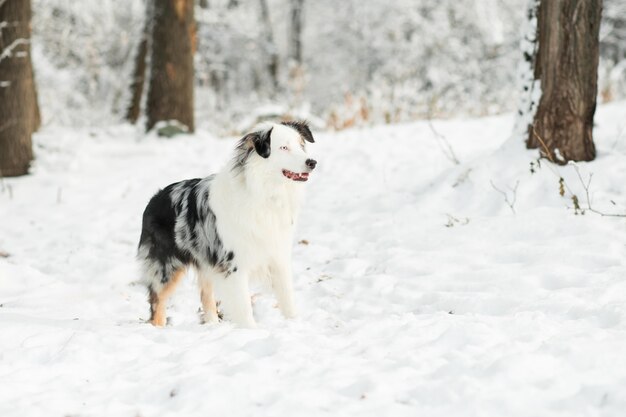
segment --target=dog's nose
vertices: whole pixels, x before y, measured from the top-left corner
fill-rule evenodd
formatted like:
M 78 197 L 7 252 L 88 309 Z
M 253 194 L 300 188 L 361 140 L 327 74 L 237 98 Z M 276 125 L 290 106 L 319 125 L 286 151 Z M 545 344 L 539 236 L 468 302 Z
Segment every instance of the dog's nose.
M 313 169 L 316 167 L 317 161 L 313 159 L 307 159 L 305 163 L 306 163 L 306 166 L 312 170 Z

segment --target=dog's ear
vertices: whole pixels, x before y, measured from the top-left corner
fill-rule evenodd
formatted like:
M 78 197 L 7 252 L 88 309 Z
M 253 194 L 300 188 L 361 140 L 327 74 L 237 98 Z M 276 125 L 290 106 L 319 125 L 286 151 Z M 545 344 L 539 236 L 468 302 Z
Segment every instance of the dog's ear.
M 315 142 L 311 131 L 306 121 L 287 121 L 280 123 L 283 125 L 288 126 L 296 130 L 300 135 L 303 139 L 311 143 Z
M 270 157 L 271 151 L 271 136 L 272 128 L 268 129 L 270 130 L 264 131 L 256 132 L 252 134 L 252 140 L 256 151 L 261 157 L 266 158 Z

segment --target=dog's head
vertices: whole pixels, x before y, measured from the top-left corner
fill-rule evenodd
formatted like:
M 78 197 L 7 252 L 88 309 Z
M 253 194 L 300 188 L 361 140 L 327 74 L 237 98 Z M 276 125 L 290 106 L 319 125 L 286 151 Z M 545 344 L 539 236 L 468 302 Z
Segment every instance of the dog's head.
M 304 182 L 308 180 L 309 175 L 318 163 L 307 154 L 307 142 L 313 143 L 314 139 L 306 122 L 290 121 L 277 124 L 270 124 L 258 131 L 249 134 L 242 138 L 238 146 L 239 151 L 235 163 L 235 167 L 244 168 L 251 158 L 255 158 L 255 164 L 271 175 L 279 176 L 288 181 Z

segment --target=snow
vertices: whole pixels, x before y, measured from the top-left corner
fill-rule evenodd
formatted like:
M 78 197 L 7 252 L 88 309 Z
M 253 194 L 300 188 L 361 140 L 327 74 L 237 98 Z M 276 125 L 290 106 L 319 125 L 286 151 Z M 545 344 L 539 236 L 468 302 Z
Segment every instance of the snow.
M 317 143 L 310 147 L 319 164 L 310 181 L 294 244 L 295 287 L 300 316 L 286 321 L 276 310 L 272 296 L 262 291 L 254 296 L 258 330 L 234 329 L 230 324 L 200 325 L 197 312 L 200 303 L 193 276 L 189 276 L 172 300 L 168 313 L 173 325 L 160 329 L 147 325 L 148 306 L 144 289 L 137 285 L 137 267 L 134 260 L 142 210 L 155 190 L 179 179 L 208 175 L 226 162 L 236 139 L 217 139 L 205 131 L 164 140 L 127 125 L 96 129 L 47 127 L 35 136 L 36 162 L 31 176 L 4 180 L 0 185 L 0 249 L 11 256 L 0 259 L 0 416 L 70 415 L 75 416 L 319 415 L 400 416 L 621 416 L 626 408 L 626 269 L 624 219 L 573 213 L 570 191 L 559 196 L 559 176 L 586 207 L 586 200 L 575 166 L 584 178 L 594 173 L 590 189 L 595 210 L 625 214 L 626 102 L 600 106 L 596 119 L 597 161 L 556 168 L 543 159 L 531 174 L 530 162 L 536 163 L 537 151 L 525 150 L 520 140 L 509 140 L 514 115 L 433 122 L 435 129 L 448 140 L 461 164 L 455 165 L 446 158 L 427 122 L 316 134 Z M 515 200 L 514 213 L 491 183 Z

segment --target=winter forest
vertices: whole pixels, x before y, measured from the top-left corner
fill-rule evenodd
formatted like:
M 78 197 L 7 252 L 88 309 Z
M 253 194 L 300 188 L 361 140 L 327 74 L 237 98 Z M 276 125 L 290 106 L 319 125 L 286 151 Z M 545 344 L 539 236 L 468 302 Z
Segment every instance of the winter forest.
M 0 416 L 251 416 L 624 416 L 626 401 L 626 0 L 343 0 L 0 0 Z M 183 266 L 147 285 L 144 257 Z M 238 290 L 256 325 L 240 326 L 232 301 L 236 282 L 245 282 Z M 274 164 L 297 156 L 305 162 L 300 173 Z M 172 190 L 153 221 L 148 208 L 166 190 Z M 210 242 L 205 258 L 194 258 L 195 238 Z M 195 178 L 189 192 L 168 185 Z M 141 255 L 145 235 L 154 247 Z M 245 274 L 248 257 L 258 263 Z M 207 279 L 203 264 L 219 278 Z M 286 259 L 282 270 L 274 258 Z

